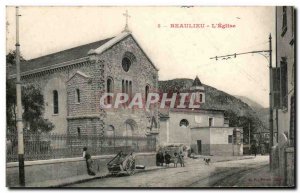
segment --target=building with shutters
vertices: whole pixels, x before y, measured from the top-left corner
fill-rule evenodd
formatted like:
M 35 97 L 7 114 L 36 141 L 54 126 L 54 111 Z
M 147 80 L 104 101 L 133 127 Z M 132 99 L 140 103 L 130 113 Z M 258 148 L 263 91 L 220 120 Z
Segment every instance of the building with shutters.
M 273 70 L 273 107 L 274 111 L 273 118 L 273 124 L 274 134 L 273 138 L 274 144 L 272 151 L 271 161 L 272 167 L 275 171 L 277 171 L 282 179 L 282 185 L 293 186 L 295 185 L 294 181 L 294 177 L 295 139 L 295 106 L 296 98 L 295 85 L 296 81 L 295 58 L 295 12 L 294 7 L 288 6 L 282 6 L 280 7 L 276 7 L 276 66 Z

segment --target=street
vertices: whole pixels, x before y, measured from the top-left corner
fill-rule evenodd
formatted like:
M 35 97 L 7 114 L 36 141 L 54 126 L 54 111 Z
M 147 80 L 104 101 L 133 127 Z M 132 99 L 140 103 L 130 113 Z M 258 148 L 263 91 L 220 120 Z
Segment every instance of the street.
M 253 159 L 248 159 L 222 162 L 210 163 L 210 165 L 206 165 L 202 159 L 186 159 L 186 167 L 181 167 L 173 168 L 172 163 L 170 168 L 164 168 L 152 171 L 138 173 L 132 176 L 112 177 L 108 177 L 101 179 L 92 180 L 87 182 L 70 185 L 66 187 L 237 187 L 270 186 L 274 183 L 274 178 L 271 177 L 269 173 L 268 156 L 258 156 Z

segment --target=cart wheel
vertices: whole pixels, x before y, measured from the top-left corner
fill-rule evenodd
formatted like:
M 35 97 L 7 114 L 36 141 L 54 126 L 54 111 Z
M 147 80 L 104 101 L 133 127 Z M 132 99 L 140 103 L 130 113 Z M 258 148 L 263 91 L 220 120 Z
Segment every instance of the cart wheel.
M 126 170 L 128 175 L 134 175 L 135 173 L 135 161 L 133 160 L 129 161 L 127 163 L 126 169 L 127 168 Z

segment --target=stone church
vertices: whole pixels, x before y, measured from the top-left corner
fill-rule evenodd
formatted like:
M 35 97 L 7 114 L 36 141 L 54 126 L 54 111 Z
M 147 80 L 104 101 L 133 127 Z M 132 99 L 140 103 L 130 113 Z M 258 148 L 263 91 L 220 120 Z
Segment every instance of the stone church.
M 37 58 L 21 63 L 21 79 L 23 85 L 33 84 L 40 89 L 44 97 L 45 107 L 44 117 L 50 121 L 55 125 L 53 132 L 60 134 L 88 135 L 93 134 L 109 136 L 143 136 L 157 133 L 158 112 L 157 108 L 151 108 L 146 111 L 143 109 L 129 109 L 124 106 L 114 109 L 103 109 L 100 105 L 100 98 L 104 92 L 115 93 L 127 93 L 130 97 L 136 93 L 142 93 L 143 97 L 151 90 L 156 90 L 158 83 L 158 69 L 143 50 L 131 32 L 124 30 L 120 35 L 102 40 L 90 43 Z M 15 70 L 10 73 L 10 78 L 16 78 Z M 115 98 L 107 98 L 107 103 L 111 103 Z

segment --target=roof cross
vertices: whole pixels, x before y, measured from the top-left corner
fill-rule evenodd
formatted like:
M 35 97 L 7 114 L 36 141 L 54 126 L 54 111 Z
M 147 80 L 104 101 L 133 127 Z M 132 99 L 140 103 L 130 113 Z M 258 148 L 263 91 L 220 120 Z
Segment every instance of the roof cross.
M 126 24 L 124 29 L 123 32 L 128 32 L 129 31 L 128 24 L 128 18 L 130 18 L 130 14 L 129 16 L 127 9 L 125 14 L 124 12 L 123 15 L 124 16 L 126 17 Z

